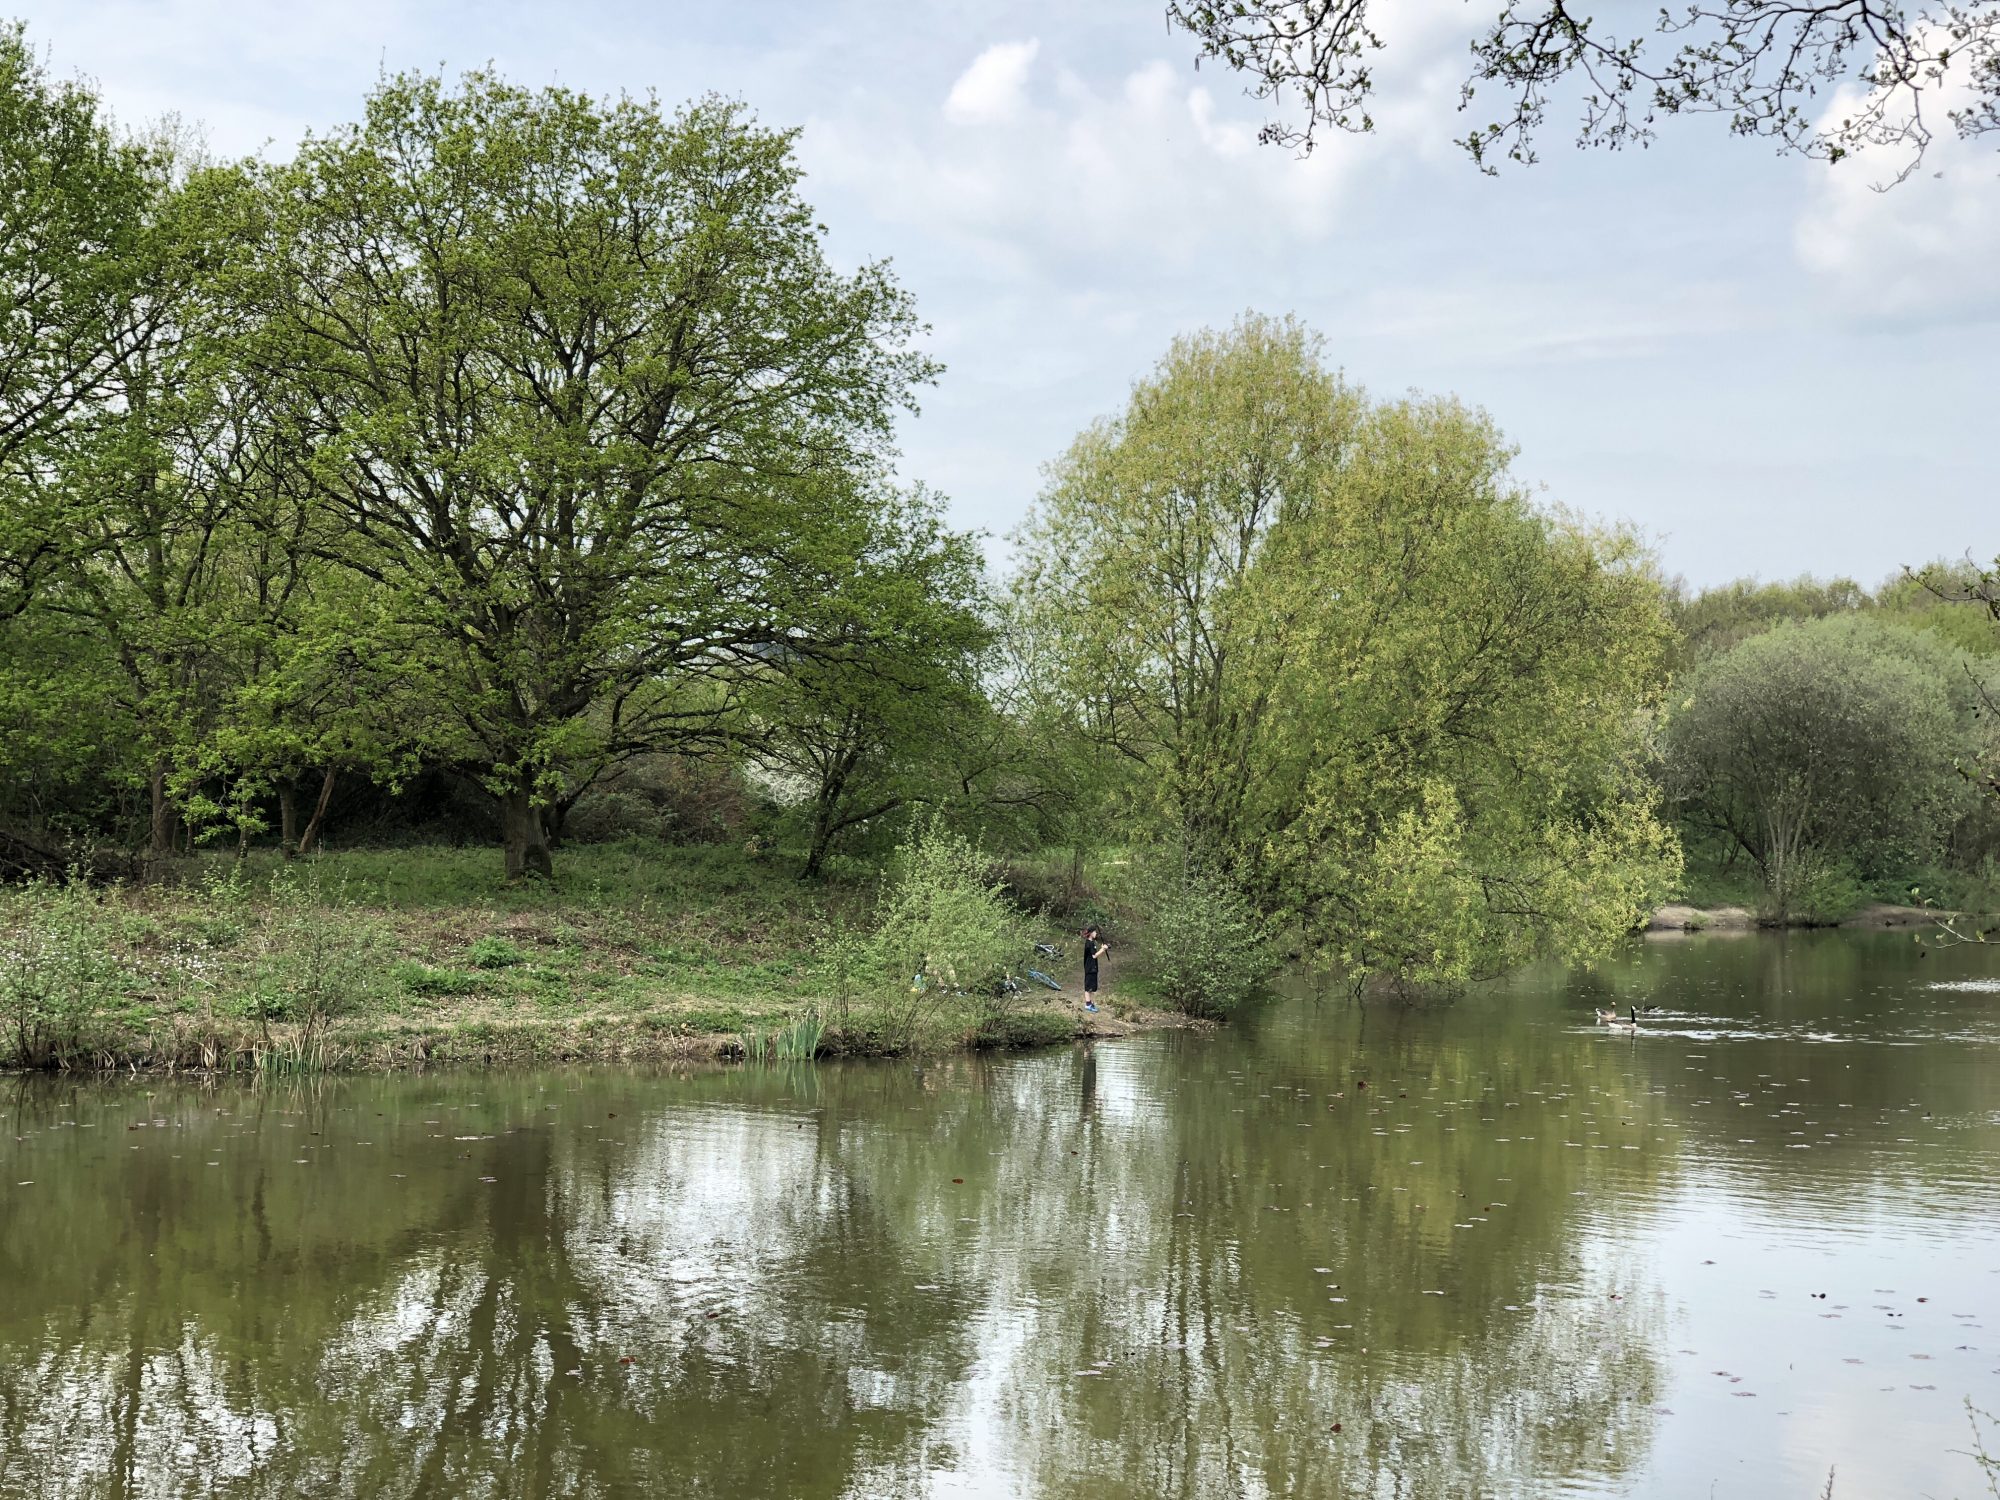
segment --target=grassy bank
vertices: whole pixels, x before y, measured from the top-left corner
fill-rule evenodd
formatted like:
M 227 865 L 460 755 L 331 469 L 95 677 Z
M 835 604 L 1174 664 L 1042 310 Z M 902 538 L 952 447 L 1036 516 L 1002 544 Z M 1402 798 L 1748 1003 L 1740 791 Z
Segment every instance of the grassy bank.
M 1690 857 L 1677 895 L 1668 910 L 1716 916 L 1722 926 L 1815 927 L 1908 925 L 1913 916 L 1928 912 L 1939 916 L 2000 913 L 2000 866 L 1989 859 L 1970 869 L 1933 866 L 1865 879 L 1840 866 L 1828 867 L 1797 891 L 1787 907 L 1781 910 L 1755 870 L 1742 863 L 1729 867 Z M 1690 921 L 1689 925 L 1706 926 L 1711 923 Z
M 29 886 L 0 893 L 0 1062 L 17 1067 L 354 1068 L 705 1056 L 916 1052 L 963 1047 L 1036 1045 L 1178 1021 L 1113 986 L 1098 1017 L 1079 1011 L 1074 938 L 1066 946 L 1065 995 L 1038 988 L 1015 996 L 959 996 L 886 985 L 866 972 L 861 939 L 873 918 L 874 881 L 860 878 L 803 884 L 790 867 L 733 846 L 671 847 L 638 841 L 565 850 L 558 883 L 503 886 L 491 851 L 437 848 L 344 852 L 289 866 L 274 859 L 194 861 L 165 884 L 97 890 Z

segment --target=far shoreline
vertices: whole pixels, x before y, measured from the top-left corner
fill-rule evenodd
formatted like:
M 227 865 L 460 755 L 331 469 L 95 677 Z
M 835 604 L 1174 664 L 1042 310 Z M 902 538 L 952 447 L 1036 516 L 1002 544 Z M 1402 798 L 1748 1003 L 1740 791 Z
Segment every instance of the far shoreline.
M 1740 905 L 1699 906 L 1683 903 L 1670 903 L 1655 910 L 1638 930 L 1644 936 L 1745 933 L 1761 931 L 1824 930 L 1874 931 L 1936 927 L 1968 913 L 1886 903 L 1871 903 L 1839 918 L 1800 915 L 1781 918 L 1769 918 Z

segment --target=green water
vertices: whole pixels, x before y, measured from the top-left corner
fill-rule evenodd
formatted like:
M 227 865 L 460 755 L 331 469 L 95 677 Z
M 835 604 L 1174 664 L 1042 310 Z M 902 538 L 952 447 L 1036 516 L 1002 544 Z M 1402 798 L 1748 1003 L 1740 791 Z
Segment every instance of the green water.
M 1639 945 L 1593 973 L 1537 973 L 1431 1012 L 1291 999 L 1213 1035 L 1170 1034 L 1022 1056 L 693 1073 L 563 1072 L 278 1083 L 0 1081 L 0 1495 L 326 1496 L 1815 1496 L 1837 1465 L 1836 1496 L 1986 1495 L 1963 1403 L 2000 1404 L 2000 950 L 1921 950 L 1906 936 L 1796 935 Z M 1595 1004 L 1663 1006 L 1637 1036 L 1594 1024 Z

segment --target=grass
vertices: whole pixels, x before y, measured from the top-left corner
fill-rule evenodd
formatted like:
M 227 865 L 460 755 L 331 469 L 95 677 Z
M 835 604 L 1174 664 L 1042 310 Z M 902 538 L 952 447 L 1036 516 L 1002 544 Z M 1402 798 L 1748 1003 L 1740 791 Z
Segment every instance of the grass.
M 2000 910 L 2000 864 L 1989 858 L 1972 870 L 1935 865 L 1863 880 L 1843 875 L 1828 884 L 1833 888 L 1823 910 L 1801 917 L 1800 921 L 1839 922 L 1872 904 L 1931 907 L 1946 912 L 1992 913 Z M 1756 869 L 1741 863 L 1727 870 L 1708 860 L 1689 858 L 1677 900 L 1698 908 L 1741 907 L 1758 914 L 1768 906 L 1768 895 Z
M 0 959 L 38 943 L 69 963 L 44 965 L 53 979 L 34 992 L 0 974 L 0 1065 L 259 1067 L 285 1070 L 700 1055 L 796 1058 L 830 1053 L 1050 1044 L 1080 1034 L 1074 998 L 1042 992 L 1003 1008 L 968 1000 L 928 999 L 915 1025 L 895 1023 L 856 996 L 829 935 L 867 927 L 873 892 L 869 881 L 802 884 L 789 864 L 723 846 L 676 847 L 636 841 L 560 851 L 557 882 L 507 886 L 493 851 L 434 848 L 340 852 L 289 865 L 273 857 L 191 860 L 169 884 L 92 893 L 28 887 L 0 891 Z M 36 1056 L 11 1045 L 14 1013 L 47 1023 Z
M 1755 912 L 1765 898 L 1764 885 L 1755 870 L 1741 866 L 1726 870 L 1690 859 L 1685 870 L 1677 900 L 1699 908 L 1738 906 Z

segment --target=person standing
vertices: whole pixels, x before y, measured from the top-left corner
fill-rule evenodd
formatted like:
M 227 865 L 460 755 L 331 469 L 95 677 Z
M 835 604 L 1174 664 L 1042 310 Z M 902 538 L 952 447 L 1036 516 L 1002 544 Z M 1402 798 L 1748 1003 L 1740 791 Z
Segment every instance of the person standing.
M 1095 1013 L 1098 1009 L 1095 998 L 1099 983 L 1099 960 L 1109 952 L 1110 945 L 1102 940 L 1100 929 L 1094 924 L 1083 929 L 1083 962 L 1084 1010 Z

